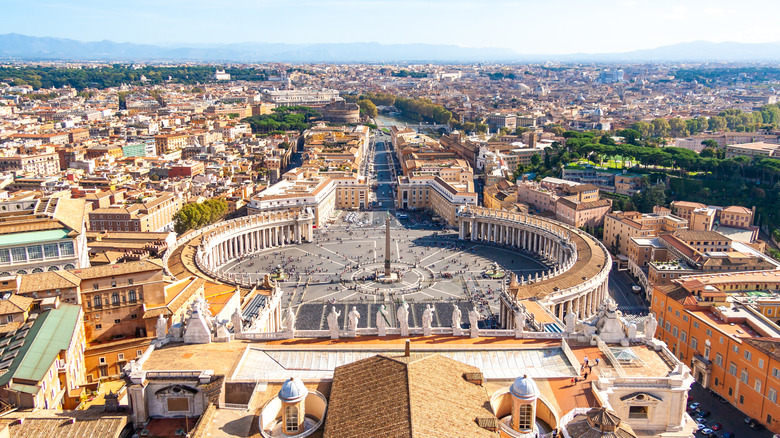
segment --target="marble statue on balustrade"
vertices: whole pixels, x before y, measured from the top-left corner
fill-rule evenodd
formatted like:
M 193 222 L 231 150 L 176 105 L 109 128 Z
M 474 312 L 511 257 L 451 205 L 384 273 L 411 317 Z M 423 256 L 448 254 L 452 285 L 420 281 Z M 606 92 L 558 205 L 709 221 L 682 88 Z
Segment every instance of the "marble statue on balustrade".
M 409 336 L 409 326 L 408 321 L 409 311 L 409 307 L 408 303 L 404 300 L 399 307 L 396 315 L 400 330 L 401 336 Z
M 451 318 L 452 322 L 453 336 L 462 336 L 461 322 L 462 316 L 462 312 L 457 304 L 453 304 L 453 309 Z
M 577 313 L 570 310 L 564 317 L 565 323 L 565 331 L 567 334 L 571 334 L 575 333 L 578 317 Z
M 626 323 L 622 317 L 622 313 L 617 309 L 617 305 L 612 298 L 607 298 L 599 307 L 597 313 L 589 318 L 587 321 L 583 321 L 583 332 L 586 337 L 590 337 L 596 335 L 603 341 L 607 343 L 620 343 L 627 346 L 628 342 Z
M 521 338 L 525 330 L 526 324 L 526 319 L 527 317 L 524 308 L 520 308 L 515 311 L 514 315 L 515 321 L 515 325 L 514 329 L 516 338 Z
M 658 322 L 655 317 L 653 313 L 649 313 L 647 317 L 646 315 L 644 326 L 645 326 L 644 333 L 646 341 L 650 341 L 653 339 L 658 326 Z
M 164 340 L 167 335 L 167 320 L 164 315 L 160 314 L 158 317 L 156 324 L 156 336 L 158 340 Z
M 470 337 L 474 338 L 478 337 L 478 322 L 481 316 L 475 305 L 472 310 L 468 314 L 470 325 Z
M 353 306 L 351 311 L 348 314 L 348 331 L 354 334 L 357 329 L 359 321 L 361 315 L 356 308 L 356 306 Z
M 332 306 L 331 312 L 327 318 L 328 327 L 330 332 L 331 339 L 338 339 L 339 335 L 339 318 L 341 313 L 337 311 L 335 306 Z
M 424 336 L 431 336 L 432 325 L 434 317 L 434 313 L 435 309 L 431 304 L 427 304 L 422 316 L 423 332 Z
M 294 338 L 296 317 L 294 312 L 292 308 L 288 308 L 286 312 L 285 319 L 285 337 L 289 339 Z
M 387 312 L 386 307 L 383 303 L 378 310 L 376 314 L 376 326 L 378 330 L 378 336 L 386 336 L 387 332 L 387 324 L 389 323 L 388 318 L 388 310 Z
M 243 334 L 243 317 L 240 308 L 237 308 L 231 316 L 231 320 L 234 334 Z

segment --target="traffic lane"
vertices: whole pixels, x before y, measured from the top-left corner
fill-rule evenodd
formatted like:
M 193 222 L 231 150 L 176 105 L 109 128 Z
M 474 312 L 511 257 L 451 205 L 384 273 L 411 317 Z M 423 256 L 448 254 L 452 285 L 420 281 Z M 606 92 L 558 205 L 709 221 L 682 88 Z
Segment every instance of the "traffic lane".
M 642 298 L 640 293 L 635 293 L 632 288 L 635 284 L 627 273 L 628 272 L 612 270 L 609 278 L 610 290 L 618 292 L 612 294 L 616 301 L 620 304 L 630 306 L 646 306 L 646 304 Z
M 723 429 L 717 433 L 720 434 L 727 432 L 734 433 L 737 438 L 770 438 L 773 434 L 767 430 L 759 431 L 755 431 L 749 428 L 744 422 L 745 415 L 729 403 L 722 403 L 715 398 L 708 390 L 703 388 L 698 383 L 694 383 L 689 391 L 689 395 L 693 398 L 693 402 L 699 402 L 704 410 L 710 411 L 711 415 L 705 418 L 705 426 L 711 426 L 715 423 L 722 423 Z M 702 436 L 700 433 L 696 436 Z

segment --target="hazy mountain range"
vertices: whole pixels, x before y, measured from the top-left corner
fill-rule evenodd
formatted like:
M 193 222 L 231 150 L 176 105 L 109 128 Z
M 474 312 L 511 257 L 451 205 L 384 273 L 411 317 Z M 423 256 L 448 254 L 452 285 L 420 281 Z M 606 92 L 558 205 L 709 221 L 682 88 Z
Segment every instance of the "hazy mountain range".
M 170 47 L 155 45 L 111 42 L 107 40 L 95 42 L 85 42 L 63 38 L 37 37 L 11 33 L 0 35 L 0 59 L 10 60 L 145 61 L 247 62 L 337 63 L 422 62 L 470 62 L 491 61 L 514 62 L 562 61 L 575 62 L 643 62 L 682 61 L 745 62 L 780 61 L 780 43 L 753 44 L 729 42 L 717 43 L 698 41 L 620 53 L 580 53 L 565 55 L 531 55 L 500 48 L 468 48 L 450 45 L 357 43 L 329 44 L 292 44 L 246 43 L 203 45 L 175 45 Z

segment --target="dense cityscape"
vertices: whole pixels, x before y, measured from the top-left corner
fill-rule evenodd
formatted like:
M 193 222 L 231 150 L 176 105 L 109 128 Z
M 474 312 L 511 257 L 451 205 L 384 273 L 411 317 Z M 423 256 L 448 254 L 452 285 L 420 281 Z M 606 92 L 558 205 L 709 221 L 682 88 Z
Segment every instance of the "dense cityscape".
M 780 432 L 780 153 L 780 67 L 767 63 L 425 63 L 261 63 L 28 61 L 0 60 L 0 436 L 17 437 L 583 437 L 769 437 Z

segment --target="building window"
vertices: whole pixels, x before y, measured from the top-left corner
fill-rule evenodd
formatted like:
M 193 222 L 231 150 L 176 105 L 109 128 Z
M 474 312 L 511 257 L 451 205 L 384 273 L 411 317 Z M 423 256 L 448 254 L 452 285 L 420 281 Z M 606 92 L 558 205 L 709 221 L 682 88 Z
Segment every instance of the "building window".
M 777 392 L 775 389 L 771 388 L 769 388 L 767 396 L 769 400 L 773 402 L 773 403 L 777 403 Z
M 121 320 L 119 319 L 115 319 L 114 322 L 116 324 L 120 324 L 121 322 Z
M 762 384 L 760 380 L 759 379 L 755 379 L 754 382 L 754 390 L 760 393 L 761 391 Z
M 729 373 L 734 376 L 736 376 L 737 368 L 736 364 L 732 362 L 731 362 L 729 366 Z
M 776 368 L 772 368 L 772 376 L 776 378 L 780 378 L 780 370 L 779 370 Z
M 93 290 L 99 290 L 99 285 L 98 283 L 94 283 L 93 286 Z
M 750 351 L 746 350 L 744 352 L 744 356 L 747 361 L 751 361 L 752 357 L 752 353 Z
M 737 345 L 733 345 L 732 349 L 735 353 L 739 353 L 739 347 Z
M 120 299 L 119 294 L 115 292 L 116 293 L 112 293 L 111 298 L 111 304 L 114 305 L 119 305 L 120 303 Z
M 649 414 L 647 406 L 629 406 L 629 419 L 647 419 Z
M 691 347 L 695 350 L 697 350 L 698 342 L 696 338 L 694 337 L 692 337 L 691 340 Z
M 299 428 L 298 410 L 296 406 L 292 405 L 285 406 L 285 432 L 289 434 L 290 433 L 297 433 Z
M 759 369 L 763 369 L 764 361 L 763 359 L 759 359 L 758 362 L 758 367 Z
M 132 303 L 136 302 L 137 300 L 136 290 L 130 290 L 128 293 L 128 300 Z
M 102 324 L 96 324 L 95 327 L 96 330 L 101 330 L 102 328 Z
M 124 353 L 118 353 L 117 358 L 118 361 L 123 361 L 125 360 L 124 355 Z
M 706 334 L 708 337 L 712 337 L 712 330 L 710 329 L 706 329 Z
M 106 360 L 105 357 L 99 357 L 99 364 L 104 365 L 106 364 Z
M 102 307 L 102 301 L 101 297 L 96 295 L 96 296 L 93 297 L 93 305 L 95 308 L 99 308 Z
M 748 375 L 747 371 L 744 371 L 744 369 L 741 373 L 740 380 L 744 383 L 748 383 L 749 376 Z
M 699 328 L 699 324 L 698 321 L 694 321 L 693 324 L 694 328 L 698 328 L 697 329 Z
M 519 421 L 518 426 L 520 430 L 528 430 L 532 429 L 533 422 L 531 417 L 533 409 L 531 405 L 524 404 L 519 407 Z
M 740 404 L 744 404 L 744 397 L 745 396 L 741 395 L 739 397 L 739 402 Z

